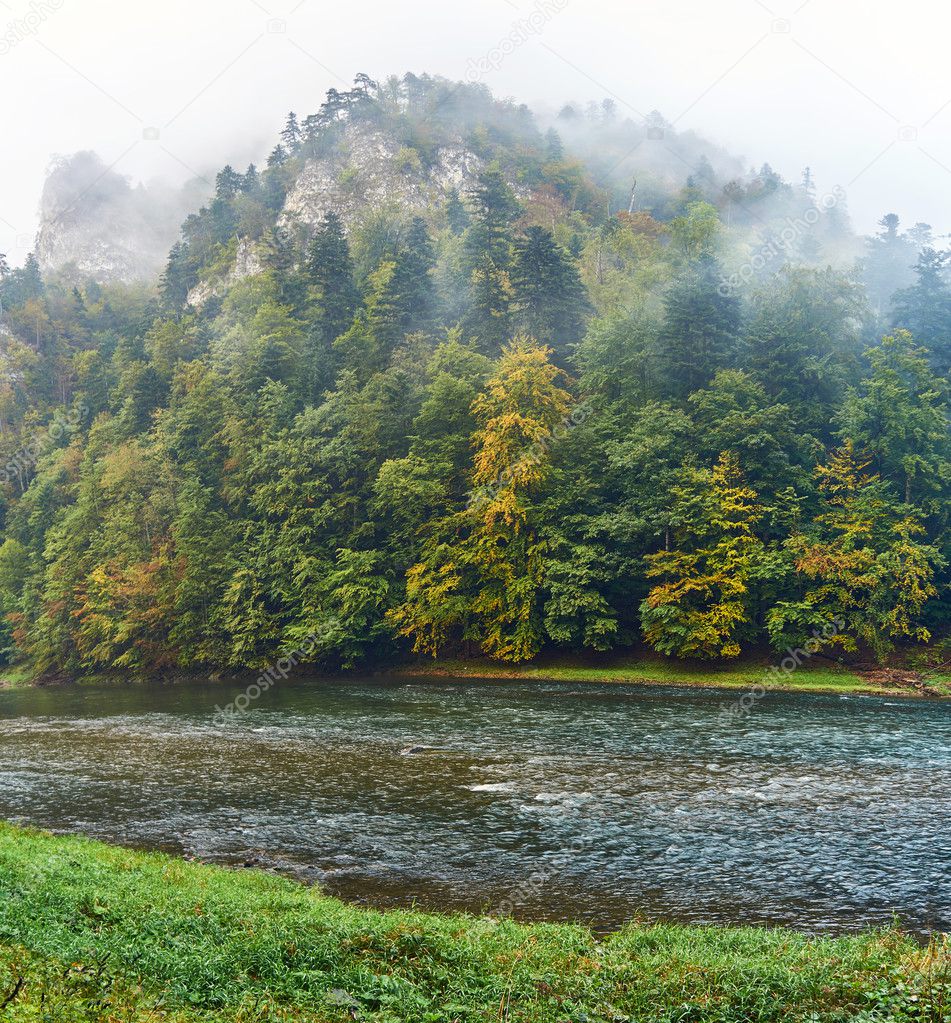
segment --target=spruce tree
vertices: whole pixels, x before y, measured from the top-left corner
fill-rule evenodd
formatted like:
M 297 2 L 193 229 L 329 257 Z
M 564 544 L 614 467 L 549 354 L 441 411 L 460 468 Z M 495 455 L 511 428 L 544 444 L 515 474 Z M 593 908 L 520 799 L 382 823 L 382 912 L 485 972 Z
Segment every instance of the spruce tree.
M 551 346 L 557 354 L 564 355 L 568 347 L 577 343 L 583 335 L 585 316 L 590 307 L 584 287 L 573 261 L 555 242 L 551 232 L 533 225 L 516 245 L 516 255 L 511 277 L 517 317 L 521 328 L 542 343 Z
M 943 375 L 951 371 L 951 284 L 948 277 L 949 253 L 927 248 L 920 254 L 915 270 L 916 284 L 895 294 L 893 318 L 895 325 L 909 331 L 915 339 L 930 351 L 932 365 L 936 372 Z
M 704 254 L 691 264 L 675 281 L 665 300 L 665 323 L 659 339 L 658 359 L 664 370 L 664 385 L 670 395 L 681 398 L 708 384 L 718 370 L 730 366 L 736 351 L 740 320 L 740 304 L 738 298 L 724 290 L 722 286 L 723 275 L 715 258 Z
M 307 263 L 309 278 L 316 292 L 315 302 L 318 312 L 319 332 L 325 344 L 329 344 L 349 327 L 360 301 L 359 291 L 354 281 L 354 270 L 349 247 L 338 215 L 331 210 L 325 216 L 310 246 Z

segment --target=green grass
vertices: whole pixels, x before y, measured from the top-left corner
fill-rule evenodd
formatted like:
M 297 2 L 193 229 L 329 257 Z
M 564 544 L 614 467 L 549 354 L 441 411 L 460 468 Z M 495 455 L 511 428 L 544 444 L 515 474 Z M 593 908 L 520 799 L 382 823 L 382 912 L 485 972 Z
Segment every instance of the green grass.
M 564 659 L 551 659 L 525 665 L 504 665 L 484 659 L 470 660 L 448 659 L 418 663 L 398 674 L 419 677 L 445 676 L 575 682 L 607 682 L 699 686 L 729 689 L 748 689 L 757 685 L 784 691 L 843 693 L 869 693 L 885 695 L 919 695 L 916 691 L 904 687 L 874 684 L 846 667 L 805 665 L 775 680 L 768 675 L 769 662 L 718 663 L 705 665 L 644 657 L 621 657 L 590 663 Z M 935 676 L 927 681 L 945 695 L 951 695 L 951 676 Z
M 0 686 L 7 688 L 20 688 L 31 685 L 36 681 L 38 674 L 32 666 L 20 664 L 0 667 Z
M 534 925 L 405 911 L 380 912 L 353 907 L 292 882 L 257 872 L 224 870 L 156 854 L 144 854 L 84 840 L 0 825 L 0 1003 L 16 994 L 0 1011 L 2 1020 L 80 1023 L 87 1020 L 243 1023 L 254 1021 L 377 1021 L 381 1023 L 473 1023 L 486 1020 L 513 1023 L 690 1023 L 751 1023 L 811 1021 L 944 1021 L 951 1020 L 948 945 L 921 949 L 897 931 L 816 940 L 788 931 L 633 925 L 601 939 L 579 925 Z
M 484 658 L 427 660 L 392 668 L 388 673 L 397 677 L 428 678 L 450 677 L 477 680 L 508 679 L 534 681 L 617 683 L 648 685 L 675 685 L 744 690 L 760 685 L 774 690 L 840 694 L 859 693 L 895 696 L 922 696 L 922 691 L 909 686 L 876 682 L 849 668 L 833 664 L 807 663 L 779 678 L 771 677 L 768 672 L 777 659 L 750 659 L 704 663 L 679 661 L 654 655 L 592 655 L 572 657 L 544 656 L 528 664 L 508 665 Z M 0 687 L 20 688 L 39 682 L 37 672 L 27 664 L 0 668 Z M 76 685 L 97 686 L 148 680 L 150 676 L 135 678 L 124 672 L 89 673 L 72 680 Z M 951 697 L 951 674 L 946 670 L 930 671 L 925 669 L 921 672 L 928 687 L 927 695 Z M 213 676 L 207 671 L 172 675 L 173 681 L 207 680 Z

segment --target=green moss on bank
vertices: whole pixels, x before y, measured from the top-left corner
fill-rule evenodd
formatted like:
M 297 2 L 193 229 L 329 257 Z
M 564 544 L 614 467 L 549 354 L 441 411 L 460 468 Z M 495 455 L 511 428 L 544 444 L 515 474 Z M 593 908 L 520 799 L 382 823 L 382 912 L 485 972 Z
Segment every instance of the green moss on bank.
M 249 871 L 231 871 L 0 824 L 0 1003 L 13 994 L 0 1016 L 8 1020 L 221 1021 L 348 1021 L 442 1023 L 499 1020 L 527 1023 L 749 1021 L 948 1020 L 948 949 L 937 945 L 925 951 L 896 931 L 818 940 L 787 931 L 634 925 L 601 940 L 579 925 L 531 925 L 402 911 L 380 912 L 353 907 L 287 880 Z

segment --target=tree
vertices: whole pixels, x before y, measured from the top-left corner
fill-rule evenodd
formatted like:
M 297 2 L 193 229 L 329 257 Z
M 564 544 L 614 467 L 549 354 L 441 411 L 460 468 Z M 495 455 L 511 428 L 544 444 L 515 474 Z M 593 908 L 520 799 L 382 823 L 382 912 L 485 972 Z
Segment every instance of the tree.
M 786 544 L 804 585 L 800 600 L 780 600 L 767 615 L 767 627 L 774 645 L 779 649 L 812 641 L 816 649 L 839 647 L 853 653 L 866 644 L 881 660 L 901 637 L 926 641 L 931 635 L 918 620 L 927 602 L 937 594 L 933 575 L 944 564 L 937 550 L 920 539 L 925 532 L 917 513 L 896 501 L 878 475 L 867 473 L 871 458 L 858 452 L 850 439 L 815 471 L 825 501 L 810 530 L 793 535 Z
M 893 324 L 908 331 L 929 350 L 934 371 L 944 376 L 951 372 L 951 282 L 949 278 L 949 253 L 937 251 L 929 247 L 923 250 L 914 269 L 916 281 L 911 287 L 897 291 L 894 296 Z
M 915 504 L 929 515 L 944 511 L 951 479 L 951 446 L 948 383 L 931 372 L 926 350 L 918 346 L 907 331 L 899 330 L 865 353 L 872 366 L 872 375 L 850 392 L 838 417 L 842 435 L 870 455 L 878 475 L 895 486 L 895 495 L 907 505 Z
M 488 355 L 496 355 L 511 334 L 513 290 L 509 273 L 500 269 L 487 254 L 471 273 L 471 293 L 468 312 L 464 322 L 467 333 L 477 340 L 480 351 Z
M 291 154 L 296 154 L 300 148 L 303 139 L 296 114 L 294 112 L 290 112 L 287 117 L 284 128 L 281 132 L 281 137 L 282 143 L 286 151 Z
M 658 342 L 658 359 L 664 375 L 664 389 L 673 396 L 683 398 L 708 383 L 718 371 L 730 365 L 736 352 L 740 322 L 740 306 L 738 298 L 721 288 L 723 276 L 716 260 L 710 256 L 702 256 L 677 277 L 665 299 L 665 320 Z
M 320 335 L 325 344 L 329 345 L 349 327 L 360 300 L 360 293 L 354 281 L 354 269 L 349 246 L 339 217 L 334 211 L 327 211 L 308 250 L 307 269 L 310 283 L 313 288 Z
M 449 192 L 446 204 L 446 218 L 449 228 L 453 235 L 461 235 L 469 225 L 470 221 L 468 213 L 461 200 L 457 189 L 452 188 Z
M 541 599 L 544 583 L 545 545 L 540 539 L 527 502 L 549 474 L 549 447 L 569 408 L 570 396 L 559 384 L 562 373 L 549 362 L 550 351 L 520 336 L 503 353 L 496 373 L 472 405 L 479 426 L 473 438 L 476 449 L 472 479 L 473 490 L 466 509 L 434 525 L 422 559 L 408 571 L 406 600 L 389 614 L 398 634 L 413 639 L 414 651 L 435 654 L 453 637 L 476 640 L 486 654 L 500 660 L 515 662 L 532 658 L 540 649 L 544 634 Z
M 786 406 L 801 429 L 828 441 L 829 425 L 843 397 L 848 380 L 857 370 L 858 343 L 857 326 L 863 314 L 863 298 L 857 282 L 830 268 L 787 267 L 751 293 L 750 312 L 744 328 L 741 348 L 743 365 L 753 373 L 767 393 Z
M 769 571 L 780 571 L 780 566 L 755 534 L 763 513 L 754 490 L 745 485 L 736 456 L 725 451 L 712 469 L 687 469 L 673 494 L 678 521 L 674 531 L 674 548 L 647 555 L 647 577 L 664 580 L 652 589 L 640 607 L 644 639 L 658 652 L 679 657 L 730 658 L 740 655 L 742 638 L 751 631 L 754 594 L 750 585 Z
M 512 248 L 510 226 L 519 209 L 513 194 L 498 169 L 490 168 L 480 174 L 469 196 L 473 210 L 472 221 L 466 236 L 464 249 L 469 267 L 473 269 L 482 261 L 488 257 L 497 268 L 506 269 L 510 266 Z
M 539 227 L 530 227 L 516 245 L 516 255 L 511 277 L 516 314 L 521 328 L 543 344 L 551 346 L 556 353 L 562 354 L 579 341 L 584 331 L 585 317 L 590 308 L 586 293 L 575 265 L 569 256 L 557 246 L 551 232 Z
M 881 230 L 876 236 L 867 240 L 863 272 L 864 282 L 875 314 L 883 324 L 887 323 L 894 293 L 910 286 L 913 280 L 913 268 L 918 254 L 914 242 L 900 231 L 900 218 L 894 214 L 886 214 L 879 223 Z
M 436 262 L 432 244 L 425 222 L 421 217 L 414 217 L 405 241 L 395 261 L 393 286 L 399 311 L 399 315 L 404 333 L 426 328 L 430 323 L 434 313 L 435 291 L 433 272 Z
M 688 204 L 686 213 L 672 220 L 670 225 L 671 239 L 687 260 L 696 260 L 703 256 L 710 256 L 720 228 L 719 216 L 716 207 L 704 201 L 695 201 Z

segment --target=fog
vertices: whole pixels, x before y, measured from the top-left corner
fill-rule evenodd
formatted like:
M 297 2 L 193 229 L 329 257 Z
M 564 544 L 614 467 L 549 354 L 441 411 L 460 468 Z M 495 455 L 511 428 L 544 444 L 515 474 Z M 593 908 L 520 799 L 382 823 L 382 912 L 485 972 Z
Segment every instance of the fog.
M 657 108 L 680 131 L 697 131 L 752 166 L 766 161 L 792 181 L 809 164 L 821 192 L 844 185 L 855 228 L 870 232 L 883 212 L 896 211 L 906 225 L 928 221 L 940 237 L 951 229 L 951 73 L 945 54 L 951 10 L 922 0 L 897 5 L 879 0 L 721 0 L 643 0 L 636 4 L 614 0 L 477 0 L 461 6 L 426 0 L 399 5 L 370 0 L 354 6 L 313 0 L 212 0 L 130 4 L 110 0 L 0 0 L 0 77 L 4 98 L 4 157 L 0 181 L 0 250 L 18 264 L 33 246 L 43 182 L 53 157 L 93 149 L 111 171 L 135 183 L 161 178 L 171 186 L 211 176 L 226 161 L 238 166 L 265 158 L 288 110 L 313 111 L 328 88 L 347 86 L 359 70 L 378 78 L 409 70 L 480 82 L 545 113 L 565 103 L 614 99 L 619 113 L 637 119 Z

